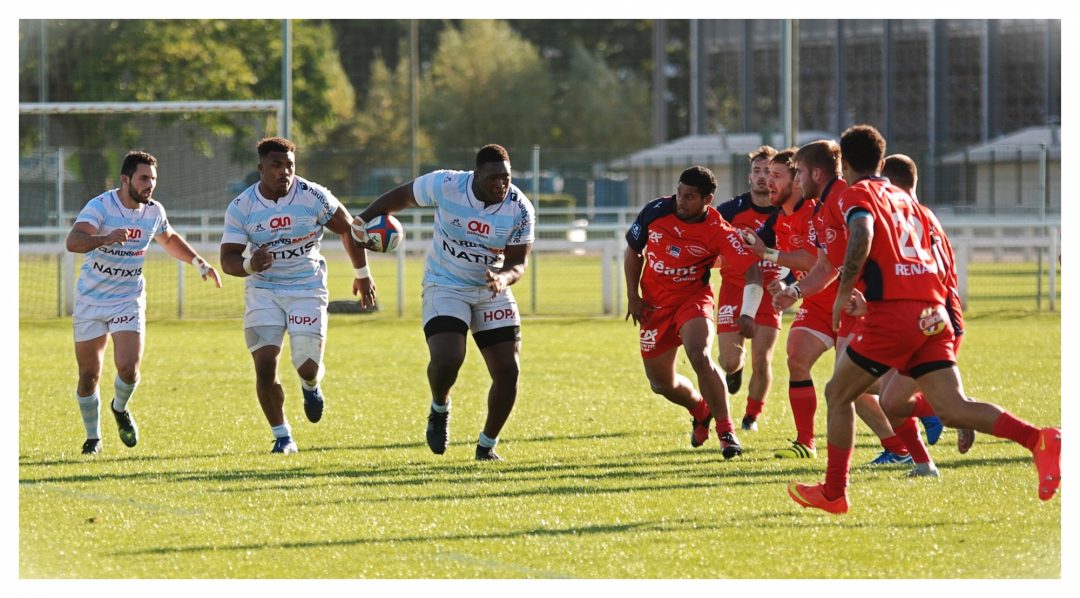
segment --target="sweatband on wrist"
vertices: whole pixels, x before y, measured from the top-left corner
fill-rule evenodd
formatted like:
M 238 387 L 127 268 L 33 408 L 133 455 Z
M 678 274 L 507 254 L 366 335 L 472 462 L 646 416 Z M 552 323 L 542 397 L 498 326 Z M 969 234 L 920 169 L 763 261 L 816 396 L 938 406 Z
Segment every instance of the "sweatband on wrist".
M 763 288 L 758 284 L 746 284 L 743 291 L 742 306 L 740 315 L 744 315 L 754 317 L 760 305 L 764 292 Z
M 359 268 L 354 268 L 355 276 L 356 279 L 366 279 L 371 277 L 369 266 L 367 265 Z
M 803 294 L 803 293 L 798 283 L 795 283 L 787 287 L 793 290 L 797 298 L 802 298 Z
M 766 248 L 763 255 L 764 259 L 777 264 L 779 258 L 780 252 L 778 249 L 772 248 Z
M 243 268 L 249 275 L 256 273 L 252 265 L 252 259 L 250 256 L 245 258 L 243 264 Z

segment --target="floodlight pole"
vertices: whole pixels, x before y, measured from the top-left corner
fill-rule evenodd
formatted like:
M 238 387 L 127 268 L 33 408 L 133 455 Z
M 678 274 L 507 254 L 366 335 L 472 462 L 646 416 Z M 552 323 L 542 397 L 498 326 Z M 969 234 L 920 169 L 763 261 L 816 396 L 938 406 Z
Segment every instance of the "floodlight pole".
M 291 98 L 292 94 L 292 71 L 291 67 L 292 57 L 291 32 L 291 23 L 290 19 L 284 19 L 282 27 L 283 44 L 282 65 L 282 100 L 284 104 L 283 116 L 279 121 L 280 135 L 289 139 L 291 132 L 292 108 Z

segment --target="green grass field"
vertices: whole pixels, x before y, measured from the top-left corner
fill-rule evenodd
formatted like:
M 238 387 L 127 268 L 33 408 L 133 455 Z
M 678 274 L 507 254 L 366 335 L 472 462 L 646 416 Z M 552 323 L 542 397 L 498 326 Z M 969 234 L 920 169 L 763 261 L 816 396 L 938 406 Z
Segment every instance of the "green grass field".
M 786 483 L 822 479 L 826 460 L 782 462 L 771 454 L 793 436 L 781 347 L 760 431 L 741 435 L 747 454 L 724 462 L 714 437 L 701 449 L 689 448 L 689 415 L 649 392 L 638 355 L 636 327 L 617 318 L 526 317 L 519 401 L 498 445 L 506 463 L 475 463 L 471 453 L 484 416 L 487 375 L 473 344 L 454 392 L 451 448 L 441 457 L 428 452 L 423 433 L 429 397 L 424 374 L 427 356 L 419 323 L 384 314 L 331 316 L 327 355 L 327 413 L 317 426 L 303 417 L 298 380 L 283 362 L 286 407 L 301 453 L 287 458 L 268 455 L 272 439 L 254 394 L 254 376 L 238 320 L 154 321 L 149 326 L 141 384 L 131 404 L 142 434 L 137 448 L 124 448 L 106 411 L 103 419 L 104 453 L 89 459 L 78 454 L 84 436 L 74 396 L 76 376 L 69 319 L 21 322 L 19 334 L 19 576 L 26 578 L 1059 578 L 1062 574 L 1062 498 L 1039 502 L 1030 453 L 1017 445 L 981 434 L 972 452 L 959 456 L 951 430 L 931 451 L 943 474 L 939 480 L 903 480 L 907 468 L 872 469 L 862 466 L 880 450 L 873 435 L 861 425 L 849 494 L 853 510 L 841 517 L 801 509 L 786 496 Z M 972 314 L 961 358 L 968 394 L 995 402 L 1040 426 L 1061 423 L 1061 318 L 1056 314 Z M 832 367 L 826 358 L 814 372 L 820 393 Z M 102 377 L 105 402 L 115 373 L 110 364 Z M 818 411 L 818 430 L 824 430 L 824 399 Z M 746 392 L 732 401 L 740 413 Z

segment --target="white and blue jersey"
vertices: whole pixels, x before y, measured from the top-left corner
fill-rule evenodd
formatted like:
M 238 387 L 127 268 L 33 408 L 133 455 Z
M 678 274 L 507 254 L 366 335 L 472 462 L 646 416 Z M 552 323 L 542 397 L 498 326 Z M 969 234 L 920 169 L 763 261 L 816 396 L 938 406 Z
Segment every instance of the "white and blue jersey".
M 341 205 L 328 189 L 296 176 L 288 194 L 275 201 L 262 197 L 256 182 L 232 201 L 226 212 L 222 244 L 245 244 L 250 253 L 260 247 L 267 247 L 274 259 L 270 268 L 246 277 L 246 286 L 272 290 L 281 294 L 308 294 L 314 289 L 326 291 L 326 263 L 320 252 L 320 243 L 325 225 Z
M 169 226 L 164 208 L 161 204 L 153 200 L 134 209 L 125 207 L 118 196 L 118 188 L 106 192 L 89 201 L 77 217 L 76 223 L 87 222 L 97 228 L 97 234 L 107 234 L 117 229 L 127 228 L 129 238 L 122 244 L 114 244 L 97 248 L 86 253 L 77 285 L 78 302 L 88 305 L 107 306 L 119 305 L 134 300 L 141 307 L 145 306 L 145 280 L 143 274 L 145 255 L 151 240 L 159 234 L 169 231 Z
M 525 245 L 533 242 L 535 217 L 532 204 L 519 188 L 511 184 L 508 193 L 501 203 L 487 206 L 473 194 L 472 187 L 474 172 L 469 171 L 438 170 L 419 177 L 413 182 L 413 194 L 419 206 L 432 206 L 436 208 L 432 249 L 426 261 L 424 282 L 463 288 L 486 285 L 484 271 L 490 268 L 499 269 L 503 264 L 505 246 L 510 245 Z

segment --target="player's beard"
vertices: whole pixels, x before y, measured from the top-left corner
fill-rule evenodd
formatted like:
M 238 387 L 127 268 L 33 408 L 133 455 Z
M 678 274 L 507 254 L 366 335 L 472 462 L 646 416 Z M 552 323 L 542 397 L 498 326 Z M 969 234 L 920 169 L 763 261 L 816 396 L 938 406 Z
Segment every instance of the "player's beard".
M 128 193 L 130 198 L 137 203 L 142 204 L 147 204 L 150 200 L 152 196 L 152 189 L 144 198 L 141 193 L 136 192 L 134 188 L 129 186 Z

